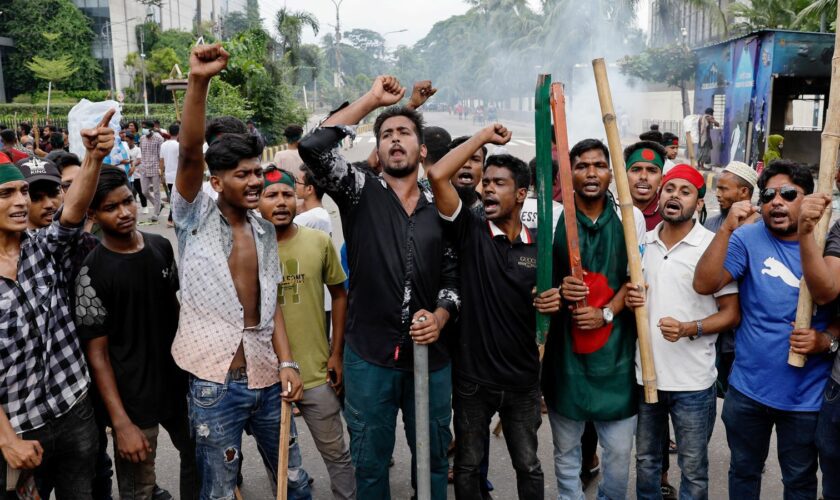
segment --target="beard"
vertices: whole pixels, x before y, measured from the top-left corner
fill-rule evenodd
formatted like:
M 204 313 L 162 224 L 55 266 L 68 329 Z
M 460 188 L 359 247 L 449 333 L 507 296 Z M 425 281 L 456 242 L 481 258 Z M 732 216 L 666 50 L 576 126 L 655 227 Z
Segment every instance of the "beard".
M 418 167 L 418 162 L 411 162 L 404 166 L 397 167 L 387 164 L 383 164 L 383 172 L 393 177 L 398 178 L 402 178 L 407 177 L 413 174 L 417 171 Z
M 667 216 L 664 214 L 662 214 L 662 219 L 667 222 L 673 224 L 679 224 L 687 221 L 692 219 L 694 212 L 693 210 L 686 212 L 682 212 L 676 216 Z

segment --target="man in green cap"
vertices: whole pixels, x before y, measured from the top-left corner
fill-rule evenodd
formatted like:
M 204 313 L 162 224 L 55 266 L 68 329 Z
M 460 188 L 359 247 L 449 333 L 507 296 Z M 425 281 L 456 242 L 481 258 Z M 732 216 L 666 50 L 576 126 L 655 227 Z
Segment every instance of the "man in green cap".
M 624 154 L 630 191 L 634 206 L 643 212 L 645 220 L 646 230 L 650 232 L 662 219 L 659 210 L 659 189 L 662 179 L 664 162 L 667 157 L 667 153 L 664 147 L 656 142 L 643 140 L 629 146 L 624 150 Z
M 0 348 L 0 371 L 4 374 L 0 386 L 0 491 L 6 491 L 6 469 L 33 469 L 39 488 L 54 489 L 58 498 L 90 498 L 97 445 L 97 433 L 92 406 L 88 396 L 90 378 L 70 311 L 67 289 L 74 251 L 80 241 L 86 212 L 94 194 L 102 162 L 114 146 L 114 131 L 107 126 L 115 110 L 109 110 L 96 128 L 83 130 L 81 134 L 87 153 L 75 182 L 66 194 L 63 206 L 49 226 L 32 232 L 26 232 L 30 205 L 29 186 L 20 170 L 12 164 L 0 164 L 0 277 L 0 328 L 4 341 Z

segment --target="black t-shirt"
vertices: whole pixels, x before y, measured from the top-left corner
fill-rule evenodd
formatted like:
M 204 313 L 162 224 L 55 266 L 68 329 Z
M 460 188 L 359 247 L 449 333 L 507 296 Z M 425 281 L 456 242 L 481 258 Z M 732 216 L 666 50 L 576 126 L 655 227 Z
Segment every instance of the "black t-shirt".
M 827 237 L 824 251 L 824 255 L 840 258 L 840 220 L 838 220 L 832 227 Z M 835 354 L 835 358 L 831 374 L 831 378 L 840 385 L 840 354 Z
M 460 329 L 454 360 L 455 375 L 469 381 L 502 390 L 521 391 L 536 388 L 539 383 L 539 355 L 535 337 L 536 325 L 536 312 L 533 306 L 532 291 L 536 283 L 537 245 L 531 232 L 523 225 L 521 234 L 511 243 L 503 232 L 484 218 L 483 211 L 465 209 L 462 204 L 456 217 L 448 224 L 460 246 L 459 254 L 462 306 L 459 317 Z
M 186 374 L 177 367 L 170 352 L 178 323 L 179 306 L 176 296 L 178 285 L 177 271 L 172 248 L 168 240 L 159 235 L 142 233 L 145 244 L 141 251 L 130 254 L 115 253 L 100 244 L 87 256 L 76 280 L 76 301 L 75 306 L 79 336 L 85 340 L 107 335 L 110 360 L 115 376 L 119 393 L 127 414 L 134 424 L 141 428 L 153 426 L 178 413 L 185 406 Z

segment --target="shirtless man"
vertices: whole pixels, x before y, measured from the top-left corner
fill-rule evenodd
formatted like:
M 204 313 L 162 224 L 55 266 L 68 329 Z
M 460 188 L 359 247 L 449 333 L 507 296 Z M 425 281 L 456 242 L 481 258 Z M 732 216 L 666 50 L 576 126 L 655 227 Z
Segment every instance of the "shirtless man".
M 241 454 L 241 434 L 246 429 L 253 434 L 273 479 L 277 474 L 281 398 L 298 401 L 302 393 L 298 365 L 292 359 L 281 310 L 277 305 L 277 285 L 282 281 L 273 224 L 256 217 L 249 210 L 257 208 L 263 184 L 262 171 L 259 161 L 263 146 L 257 137 L 247 134 L 225 134 L 212 143 L 204 155 L 202 151 L 209 81 L 227 66 L 228 54 L 219 44 L 196 46 L 191 54 L 189 83 L 184 106 L 185 119 L 180 133 L 180 158 L 172 202 L 180 255 L 181 306 L 179 328 L 171 351 L 177 364 L 190 374 L 189 400 L 191 425 L 196 438 L 196 458 L 202 481 L 200 498 L 233 498 Z M 291 498 L 310 498 L 307 475 L 300 468 L 300 453 L 291 453 L 288 487 Z M 201 190 L 205 159 L 211 173 L 210 182 L 219 199 L 215 202 Z

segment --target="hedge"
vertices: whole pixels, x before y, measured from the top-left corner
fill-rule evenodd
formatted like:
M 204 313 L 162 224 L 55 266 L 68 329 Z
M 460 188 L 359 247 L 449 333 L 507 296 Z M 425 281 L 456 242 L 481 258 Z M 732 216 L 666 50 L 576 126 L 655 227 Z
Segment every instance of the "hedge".
M 0 124 L 15 129 L 21 121 L 32 122 L 33 114 L 37 113 L 39 123 L 44 125 L 46 114 L 46 104 L 19 104 L 13 103 L 11 104 L 0 104 Z M 164 127 L 176 119 L 173 104 L 149 104 L 149 119 L 158 119 Z M 68 114 L 74 105 L 68 104 L 55 104 L 50 106 L 50 121 L 57 126 L 65 127 Z M 141 120 L 145 118 L 144 108 L 143 104 L 131 103 L 125 103 L 122 107 L 122 115 L 124 120 Z

